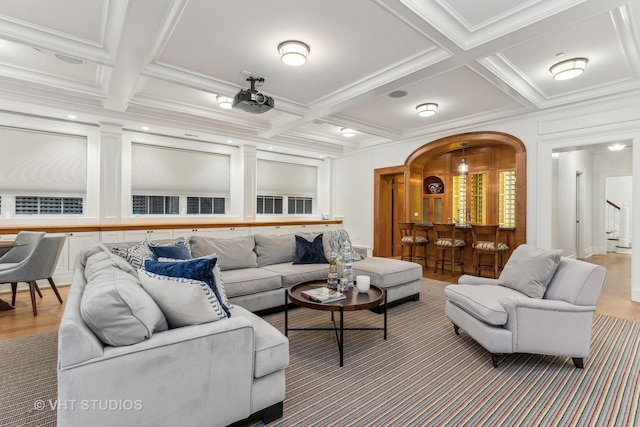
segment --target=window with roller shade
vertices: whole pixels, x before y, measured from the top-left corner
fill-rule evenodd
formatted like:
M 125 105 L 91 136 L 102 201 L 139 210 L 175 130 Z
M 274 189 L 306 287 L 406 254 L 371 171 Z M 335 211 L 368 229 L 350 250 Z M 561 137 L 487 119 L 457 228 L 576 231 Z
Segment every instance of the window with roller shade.
M 0 193 L 4 206 L 4 210 L 9 209 L 8 215 L 84 215 L 87 180 L 87 142 L 86 137 L 6 127 L 0 127 Z
M 259 159 L 257 163 L 257 214 L 270 214 L 309 215 L 313 213 L 317 190 L 317 167 L 313 166 Z
M 225 214 L 230 192 L 230 156 L 206 152 L 133 143 L 131 164 L 132 200 L 132 215 L 202 215 L 207 214 L 212 215 Z

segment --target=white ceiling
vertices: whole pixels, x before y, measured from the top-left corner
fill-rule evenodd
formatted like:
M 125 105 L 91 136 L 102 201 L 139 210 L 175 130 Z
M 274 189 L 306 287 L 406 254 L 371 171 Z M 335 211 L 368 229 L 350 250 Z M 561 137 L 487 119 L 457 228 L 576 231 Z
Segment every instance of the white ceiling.
M 316 156 L 340 156 L 346 151 L 415 137 L 435 128 L 446 129 L 562 107 L 640 91 L 640 0 L 272 0 L 268 1 L 176 0 L 24 0 L 0 2 L 0 109 L 67 120 L 70 113 L 83 123 L 116 123 L 134 131 L 146 126 L 149 132 L 219 142 L 254 142 L 258 147 Z M 231 96 L 248 86 L 247 75 L 266 77 L 260 91 L 275 98 L 275 108 L 263 115 L 218 108 L 215 95 Z M 278 59 L 277 44 L 288 39 L 302 40 L 312 48 L 306 65 L 288 68 Z M 553 81 L 548 70 L 555 62 L 574 57 L 590 58 L 584 75 L 567 81 Z M 439 103 L 438 113 L 429 119 L 417 117 L 415 106 L 427 102 Z M 348 139 L 339 135 L 341 126 L 358 130 L 356 137 Z M 387 96 L 398 89 L 408 93 L 399 99 Z

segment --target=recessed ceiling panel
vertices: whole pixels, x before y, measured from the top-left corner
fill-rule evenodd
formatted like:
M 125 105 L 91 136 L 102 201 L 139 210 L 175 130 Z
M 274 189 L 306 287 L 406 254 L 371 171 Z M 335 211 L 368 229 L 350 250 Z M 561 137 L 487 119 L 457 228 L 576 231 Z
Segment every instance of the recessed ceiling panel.
M 343 144 L 346 146 L 356 144 L 370 139 L 372 135 L 365 133 L 358 129 L 353 137 L 346 137 L 342 135 L 341 129 L 347 126 L 336 125 L 329 123 L 316 123 L 312 122 L 296 129 L 296 132 L 302 132 L 318 139 L 328 140 L 332 140 L 339 144 Z
M 406 132 L 432 124 L 517 107 L 518 105 L 514 100 L 467 67 L 462 67 L 456 69 L 403 88 L 409 94 L 401 98 L 394 98 L 387 96 L 380 97 L 370 102 L 345 111 L 341 114 L 351 119 L 370 123 L 399 131 Z M 434 117 L 418 117 L 416 110 L 416 106 L 423 103 L 435 103 L 440 105 Z
M 13 0 L 13 1 L 0 1 L 0 19 L 5 19 L 15 22 L 23 22 L 47 32 L 60 33 L 79 39 L 92 42 L 98 45 L 102 43 L 106 8 L 106 0 Z
M 536 3 L 540 3 L 540 0 L 482 0 L 480 8 L 477 1 L 461 0 L 435 0 L 439 3 L 470 30 L 482 26 L 499 18 L 503 18 Z
M 367 0 L 288 1 L 284 0 L 231 2 L 198 0 L 188 3 L 157 61 L 185 70 L 241 86 L 248 86 L 242 71 L 247 71 L 256 76 L 266 76 L 266 82 L 260 90 L 267 94 L 306 105 L 316 100 L 363 81 L 366 77 L 388 70 L 425 51 L 433 49 L 434 45 L 415 30 L 374 2 Z M 278 43 L 290 39 L 302 41 L 310 46 L 309 62 L 299 67 L 290 67 L 281 62 L 277 49 Z
M 609 14 L 602 14 L 550 33 L 546 34 L 520 45 L 515 46 L 502 52 L 503 56 L 523 75 L 527 77 L 545 97 L 550 98 L 570 93 L 630 79 L 632 76 L 612 20 Z M 573 79 L 558 81 L 553 79 L 549 69 L 553 64 L 574 57 L 586 57 L 589 61 L 583 74 Z
M 10 76 L 13 75 L 30 79 L 43 82 L 51 77 L 58 78 L 63 78 L 71 81 L 90 84 L 98 84 L 98 66 L 97 64 L 62 55 L 57 56 L 52 52 L 0 39 L 0 51 L 2 54 L 0 57 L 0 65 L 4 65 L 11 68 L 5 69 L 5 73 L 11 72 Z M 35 73 L 29 76 L 19 70 Z

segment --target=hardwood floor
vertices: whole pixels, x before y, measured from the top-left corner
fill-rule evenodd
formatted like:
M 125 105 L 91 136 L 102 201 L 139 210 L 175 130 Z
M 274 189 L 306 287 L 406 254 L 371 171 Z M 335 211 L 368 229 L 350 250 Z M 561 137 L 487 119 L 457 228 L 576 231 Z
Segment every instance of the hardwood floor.
M 6 311 L 0 311 L 0 339 L 12 338 L 55 330 L 57 330 L 64 310 L 64 304 L 60 304 L 52 289 L 41 287 L 43 298 L 36 297 L 38 315 L 33 317 L 30 295 L 28 290 L 19 291 L 16 296 L 16 300 L 15 309 Z M 65 301 L 69 290 L 69 286 L 58 285 L 57 288 L 64 302 Z M 1 299 L 7 302 L 11 302 L 11 292 L 5 293 L 3 292 L 0 296 Z M 9 285 L 3 285 L 3 291 Z
M 640 321 L 640 303 L 631 301 L 631 292 L 630 288 L 631 280 L 631 255 L 612 253 L 605 255 L 595 255 L 590 257 L 586 261 L 604 266 L 607 270 L 607 275 L 604 287 L 598 302 L 597 308 L 597 312 L 611 316 L 628 319 L 636 321 Z
M 55 330 L 57 330 L 65 306 L 59 303 L 52 290 L 48 288 L 42 288 L 43 298 L 37 297 L 38 316 L 34 317 L 32 313 L 30 297 L 28 291 L 20 291 L 17 296 L 15 310 L 0 311 L 0 340 Z M 630 301 L 630 265 L 631 257 L 626 255 L 611 253 L 605 255 L 591 256 L 587 261 L 607 267 L 607 278 L 597 306 L 597 312 L 602 314 L 636 321 L 640 321 L 640 303 Z M 453 283 L 457 282 L 459 274 L 453 275 L 446 271 L 442 273 L 433 273 L 433 268 L 431 264 L 428 270 L 424 271 L 424 277 Z M 65 302 L 70 287 L 61 285 L 57 287 Z M 1 293 L 0 298 L 10 301 L 11 293 Z

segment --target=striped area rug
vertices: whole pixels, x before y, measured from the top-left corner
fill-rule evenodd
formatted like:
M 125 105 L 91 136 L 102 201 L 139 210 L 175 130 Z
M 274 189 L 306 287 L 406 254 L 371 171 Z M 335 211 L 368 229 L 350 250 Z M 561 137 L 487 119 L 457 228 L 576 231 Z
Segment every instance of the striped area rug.
M 509 355 L 503 359 L 499 368 L 493 369 L 489 354 L 462 331 L 460 337 L 454 334 L 452 325 L 444 316 L 444 283 L 423 279 L 420 301 L 405 303 L 390 309 L 388 339 L 383 341 L 382 331 L 345 331 L 345 366 L 340 368 L 335 336 L 329 331 L 290 331 L 290 366 L 287 371 L 287 390 L 283 417 L 270 425 L 277 426 L 627 426 L 640 426 L 640 323 L 599 315 L 595 317 L 591 356 L 585 360 L 585 370 L 575 369 L 570 358 L 532 355 Z M 55 412 L 47 408 L 39 411 L 33 407 L 37 398 L 46 401 L 56 398 L 56 377 L 57 333 L 51 332 L 15 339 L 0 341 L 0 427 L 33 426 L 55 426 Z M 290 327 L 325 327 L 330 325 L 329 313 L 305 309 L 290 310 Z M 345 313 L 346 326 L 378 327 L 382 325 L 382 316 L 368 311 Z M 275 313 L 264 318 L 284 331 L 284 313 Z
M 595 317 L 591 356 L 585 360 L 585 370 L 576 369 L 570 358 L 522 354 L 505 356 L 498 369 L 493 368 L 489 354 L 462 331 L 460 337 L 455 335 L 452 325 L 444 315 L 444 283 L 423 279 L 420 301 L 404 303 L 390 309 L 388 338 L 385 342 L 381 331 L 345 331 L 345 367 L 340 368 L 335 335 L 330 331 L 291 331 L 289 335 L 291 360 L 286 375 L 287 390 L 283 418 L 271 424 L 277 426 L 604 426 L 640 426 L 639 404 L 640 392 L 640 323 L 599 315 Z M 329 313 L 300 308 L 290 311 L 290 327 L 330 327 Z M 366 311 L 345 313 L 346 326 L 382 326 L 382 316 Z M 284 331 L 284 317 L 281 312 L 264 317 L 280 330 Z
M 56 413 L 46 404 L 41 407 L 39 403 L 53 401 L 57 396 L 57 377 L 56 373 L 57 355 L 57 331 L 44 333 L 0 341 L 0 427 L 45 427 L 56 426 Z

